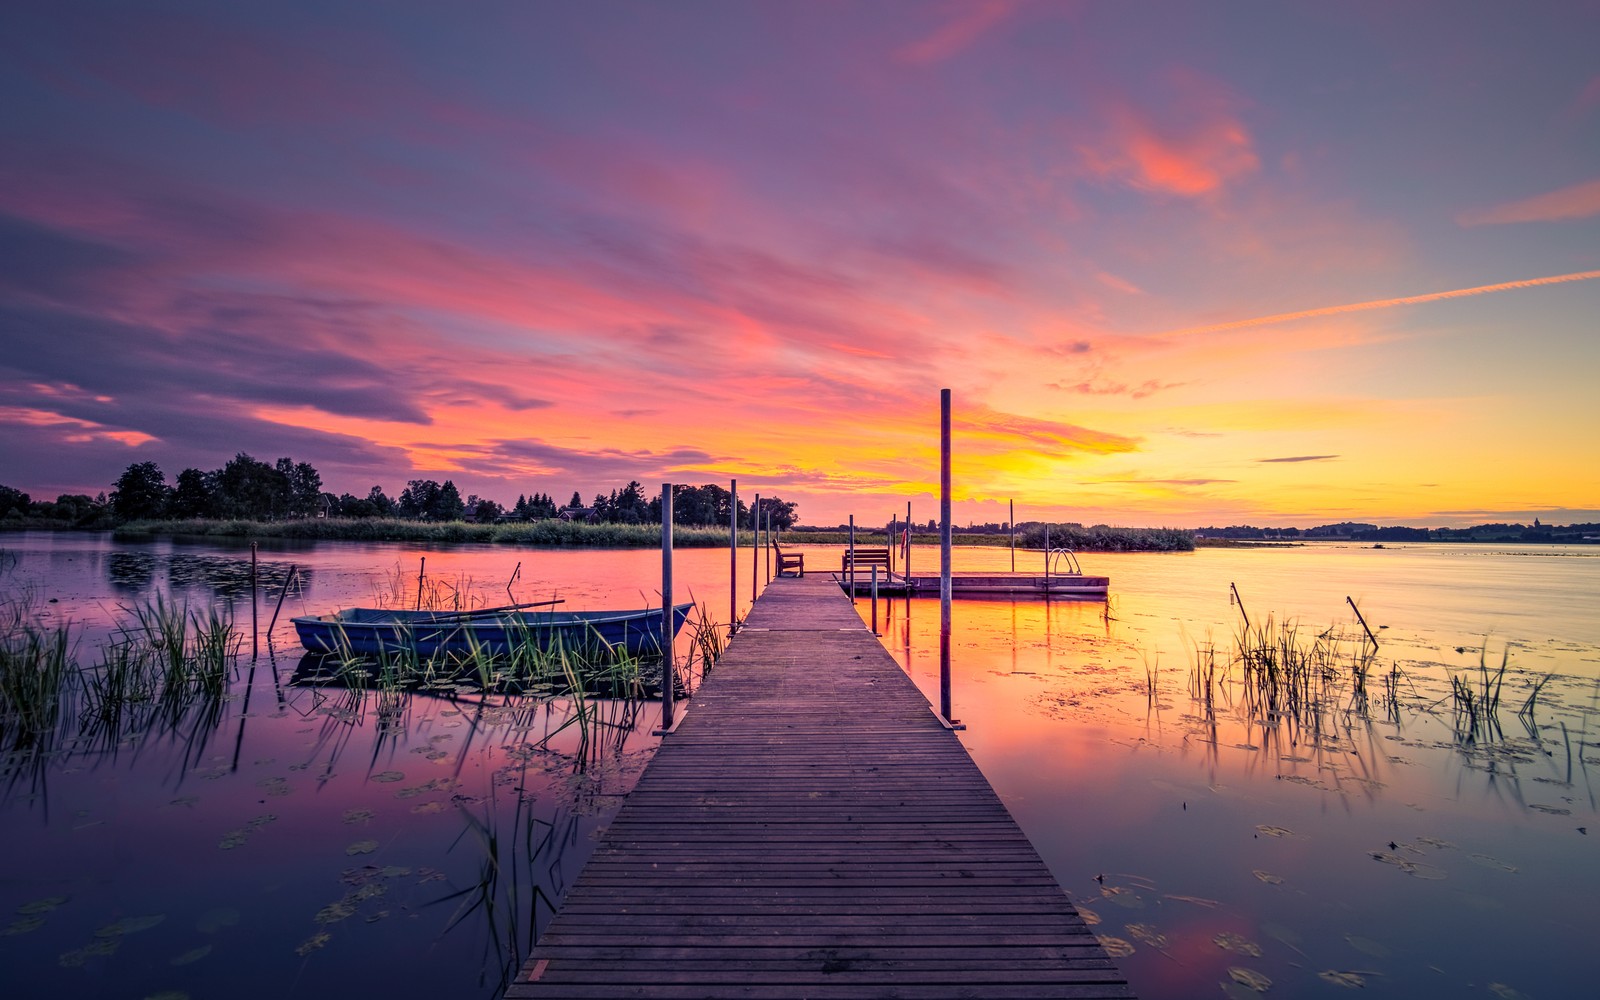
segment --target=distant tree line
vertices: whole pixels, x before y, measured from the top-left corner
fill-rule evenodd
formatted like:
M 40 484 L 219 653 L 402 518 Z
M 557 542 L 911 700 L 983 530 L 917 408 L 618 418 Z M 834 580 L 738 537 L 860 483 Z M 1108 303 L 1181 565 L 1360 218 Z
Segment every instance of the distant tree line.
M 1489 523 L 1461 528 L 1424 528 L 1401 526 L 1380 526 L 1368 523 L 1343 522 L 1302 529 L 1292 527 L 1212 526 L 1197 529 L 1196 534 L 1203 538 L 1239 540 L 1261 540 L 1284 539 L 1309 541 L 1315 540 L 1450 542 L 1521 543 L 1554 543 L 1575 544 L 1600 542 L 1600 523 L 1577 523 L 1563 526 L 1547 525 L 1536 519 L 1532 525 L 1516 523 Z
M 412 479 L 396 499 L 375 484 L 365 496 L 323 493 L 321 476 L 312 465 L 285 457 L 270 465 L 241 452 L 218 470 L 184 469 L 170 486 L 157 462 L 130 463 L 107 495 L 62 495 L 53 503 L 35 502 L 23 491 L 0 485 L 0 522 L 57 524 L 78 527 L 106 527 L 131 521 L 200 519 L 274 521 L 306 517 L 395 518 L 440 522 L 465 520 L 486 523 L 561 518 L 599 524 L 660 524 L 662 503 L 659 494 L 648 496 L 638 481 L 596 496 L 587 505 L 576 490 L 564 506 L 544 491 L 520 495 L 512 507 L 472 494 L 463 499 L 453 480 Z M 726 527 L 733 496 L 719 485 L 674 486 L 673 522 L 688 527 Z M 765 496 L 760 505 L 774 527 L 786 530 L 794 527 L 796 503 Z M 751 507 L 741 500 L 737 506 L 740 527 L 752 527 Z

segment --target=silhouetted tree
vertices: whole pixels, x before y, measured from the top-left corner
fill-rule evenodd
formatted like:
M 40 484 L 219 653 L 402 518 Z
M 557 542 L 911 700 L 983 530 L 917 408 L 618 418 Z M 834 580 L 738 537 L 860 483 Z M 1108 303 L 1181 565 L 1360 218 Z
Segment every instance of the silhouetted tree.
M 154 461 L 130 464 L 116 483 L 111 496 L 112 508 L 117 517 L 123 520 L 130 520 L 159 518 L 165 515 L 169 492 L 162 471 Z

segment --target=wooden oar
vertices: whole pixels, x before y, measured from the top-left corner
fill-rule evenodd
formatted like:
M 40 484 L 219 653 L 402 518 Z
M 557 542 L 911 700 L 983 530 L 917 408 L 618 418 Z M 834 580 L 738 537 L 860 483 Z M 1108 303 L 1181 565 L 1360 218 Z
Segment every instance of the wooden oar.
M 447 621 L 459 619 L 470 619 L 510 611 L 533 607 L 544 607 L 564 603 L 564 599 L 536 601 L 461 612 L 442 612 L 431 615 L 428 621 Z

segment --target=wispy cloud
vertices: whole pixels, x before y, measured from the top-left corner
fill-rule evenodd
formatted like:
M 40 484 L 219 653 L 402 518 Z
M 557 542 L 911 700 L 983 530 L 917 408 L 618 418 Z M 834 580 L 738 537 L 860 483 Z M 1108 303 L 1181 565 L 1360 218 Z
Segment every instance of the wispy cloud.
M 1178 336 L 1208 333 L 1258 326 L 1272 325 L 1331 315 L 1417 304 L 1571 282 L 1593 280 L 1600 277 L 1600 269 L 1546 277 L 1535 278 L 1411 296 L 1338 305 L 1168 331 L 1158 336 Z
M 1457 220 L 1464 226 L 1472 226 L 1567 220 L 1585 218 L 1600 214 L 1600 177 L 1547 193 L 1486 209 L 1463 213 Z
M 977 40 L 1011 15 L 1016 6 L 1015 0 L 986 0 L 980 3 L 965 3 L 947 8 L 955 14 L 931 32 L 898 50 L 895 54 L 896 61 L 913 65 L 925 65 L 943 62 L 969 47 Z
M 1326 461 L 1338 459 L 1340 455 L 1308 455 L 1306 456 L 1298 456 L 1280 457 L 1257 459 L 1257 463 L 1296 463 Z

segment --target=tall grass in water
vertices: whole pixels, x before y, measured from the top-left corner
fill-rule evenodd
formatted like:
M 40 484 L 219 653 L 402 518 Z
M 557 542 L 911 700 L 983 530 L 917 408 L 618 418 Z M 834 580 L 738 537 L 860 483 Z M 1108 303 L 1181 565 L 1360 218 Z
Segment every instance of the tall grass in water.
M 129 522 L 115 530 L 114 538 L 132 540 L 178 535 L 207 537 L 272 538 L 366 541 L 407 541 L 425 543 L 477 542 L 543 547 L 651 548 L 660 546 L 660 525 L 589 524 L 551 519 L 524 523 L 484 524 L 460 522 L 428 522 L 394 519 L 311 518 L 270 522 L 204 519 Z M 727 529 L 674 526 L 675 547 L 719 547 L 728 545 Z M 751 536 L 745 532 L 742 541 L 747 545 Z
M 0 750 L 30 749 L 49 745 L 77 679 L 67 626 L 47 630 L 24 623 L 22 608 L 7 608 L 8 626 L 0 637 Z

